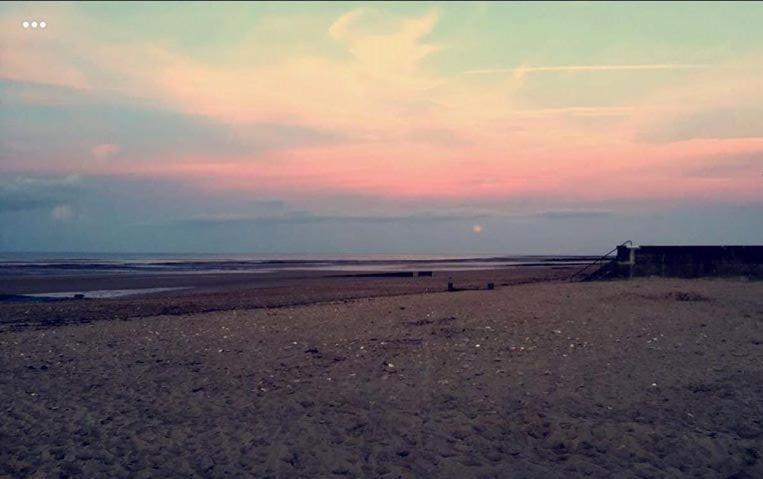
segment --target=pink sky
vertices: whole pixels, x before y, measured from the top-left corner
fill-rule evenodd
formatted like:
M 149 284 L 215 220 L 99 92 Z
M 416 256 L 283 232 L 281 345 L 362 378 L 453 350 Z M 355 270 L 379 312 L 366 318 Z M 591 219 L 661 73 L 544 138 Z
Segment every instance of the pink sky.
M 594 202 L 674 200 L 724 202 L 763 201 L 763 48 L 734 48 L 736 31 L 720 31 L 712 49 L 712 31 L 688 24 L 669 27 L 667 6 L 626 13 L 614 6 L 560 6 L 541 17 L 528 5 L 475 5 L 459 9 L 447 4 L 392 5 L 336 4 L 307 11 L 288 6 L 242 5 L 149 7 L 66 4 L 40 5 L 29 2 L 5 7 L 0 18 L 0 82 L 9 117 L 0 148 L 0 170 L 12 175 L 143 178 L 181 183 L 201 194 L 225 198 L 275 198 L 307 212 L 319 203 L 332 212 L 354 210 L 338 198 L 352 196 L 402 202 L 421 201 L 444 212 L 458 203 L 484 203 L 501 212 L 516 200 L 534 199 L 563 208 Z M 652 37 L 635 29 L 609 30 L 605 19 L 631 14 L 663 31 L 659 48 Z M 35 31 L 21 26 L 25 19 L 45 17 L 47 29 Z M 603 26 L 584 35 L 574 25 L 594 20 Z M 727 11 L 729 25 L 737 15 L 762 15 L 758 7 L 747 12 Z

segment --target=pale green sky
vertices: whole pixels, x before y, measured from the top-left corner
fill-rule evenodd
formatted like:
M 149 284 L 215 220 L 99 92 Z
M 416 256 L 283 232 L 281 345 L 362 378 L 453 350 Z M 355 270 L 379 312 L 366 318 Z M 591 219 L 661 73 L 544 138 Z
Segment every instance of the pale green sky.
M 174 2 L 84 2 L 71 7 L 89 19 L 103 22 L 105 39 L 133 38 L 150 34 L 160 41 L 167 41 L 189 53 L 219 54 L 215 47 L 239 41 L 253 28 L 263 28 L 272 17 L 292 17 L 298 29 L 282 28 L 278 38 L 292 39 L 295 52 L 311 46 L 301 42 L 347 11 L 361 8 L 405 16 L 418 16 L 433 8 L 442 13 L 437 28 L 429 37 L 435 42 L 447 43 L 452 54 L 438 55 L 431 62 L 439 67 L 454 70 L 539 62 L 547 63 L 614 62 L 623 63 L 721 61 L 760 52 L 763 44 L 763 4 L 758 2 L 486 2 L 302 2 L 298 3 L 192 2 L 185 4 Z M 331 49 L 330 40 L 313 46 Z M 58 5 L 52 4 L 47 8 L 58 9 Z

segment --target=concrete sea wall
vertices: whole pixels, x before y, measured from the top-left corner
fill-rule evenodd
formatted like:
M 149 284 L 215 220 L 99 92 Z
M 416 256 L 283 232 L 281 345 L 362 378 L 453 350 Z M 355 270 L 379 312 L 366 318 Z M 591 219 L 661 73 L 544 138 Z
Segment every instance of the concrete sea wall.
M 617 253 L 616 266 L 617 276 L 622 277 L 657 276 L 682 277 L 743 276 L 763 279 L 763 246 L 619 246 Z

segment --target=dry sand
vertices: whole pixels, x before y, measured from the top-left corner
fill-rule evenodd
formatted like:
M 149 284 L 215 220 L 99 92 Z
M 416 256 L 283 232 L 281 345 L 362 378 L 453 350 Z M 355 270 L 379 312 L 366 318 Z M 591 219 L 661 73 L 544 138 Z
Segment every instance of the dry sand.
M 495 290 L 380 297 L 274 309 L 235 310 L 49 327 L 0 332 L 0 473 L 12 477 L 561 477 L 763 477 L 763 281 L 648 279 L 601 283 L 541 283 L 502 287 Z

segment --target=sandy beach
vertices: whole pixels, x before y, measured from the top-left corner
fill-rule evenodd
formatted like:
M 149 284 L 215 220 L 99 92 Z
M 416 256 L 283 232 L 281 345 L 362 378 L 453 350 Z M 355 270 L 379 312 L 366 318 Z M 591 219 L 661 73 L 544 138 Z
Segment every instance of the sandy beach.
M 580 266 L 522 267 L 501 269 L 461 271 L 438 271 L 427 277 L 406 277 L 386 276 L 378 271 L 360 271 L 349 274 L 321 271 L 280 271 L 271 273 L 209 274 L 105 274 L 59 275 L 51 274 L 27 276 L 13 275 L 0 276 L 0 331 L 7 330 L 33 329 L 110 319 L 130 319 L 160 315 L 179 315 L 203 312 L 282 307 L 361 298 L 446 291 L 449 280 L 458 289 L 485 289 L 488 282 L 503 286 L 553 280 L 564 280 L 581 267 Z M 100 290 L 139 290 L 157 287 L 172 287 L 180 289 L 158 294 L 140 294 L 127 297 L 92 300 L 38 301 L 16 300 L 15 295 L 53 291 Z
M 763 477 L 763 283 L 738 280 L 642 279 L 595 283 L 544 282 L 503 286 L 493 291 L 438 292 L 327 301 L 309 305 L 137 317 L 127 320 L 94 320 L 81 324 L 55 323 L 5 329 L 0 336 L 0 390 L 3 398 L 0 431 L 0 475 L 13 477 Z

